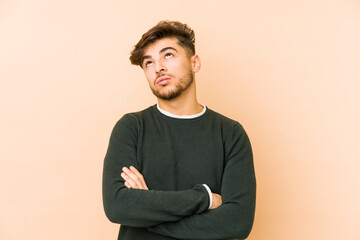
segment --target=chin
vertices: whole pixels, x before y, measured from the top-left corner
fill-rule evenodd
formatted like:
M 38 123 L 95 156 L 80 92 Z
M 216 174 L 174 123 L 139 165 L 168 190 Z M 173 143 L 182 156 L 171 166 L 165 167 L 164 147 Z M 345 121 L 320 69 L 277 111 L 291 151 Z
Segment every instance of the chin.
M 158 98 L 164 100 L 172 100 L 180 96 L 182 92 L 183 91 L 167 91 L 166 93 L 162 92 L 154 92 L 153 90 L 154 95 Z

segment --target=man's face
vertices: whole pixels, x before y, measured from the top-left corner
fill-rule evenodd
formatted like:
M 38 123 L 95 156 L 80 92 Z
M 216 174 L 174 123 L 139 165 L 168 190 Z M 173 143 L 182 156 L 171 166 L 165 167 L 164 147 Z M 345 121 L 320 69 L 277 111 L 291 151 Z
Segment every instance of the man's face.
M 193 70 L 193 61 L 194 57 L 188 57 L 184 48 L 178 44 L 178 40 L 175 38 L 164 38 L 158 40 L 151 44 L 145 49 L 142 65 L 144 71 L 150 87 L 155 96 L 164 100 L 170 100 L 179 96 L 190 87 L 193 82 L 194 75 Z

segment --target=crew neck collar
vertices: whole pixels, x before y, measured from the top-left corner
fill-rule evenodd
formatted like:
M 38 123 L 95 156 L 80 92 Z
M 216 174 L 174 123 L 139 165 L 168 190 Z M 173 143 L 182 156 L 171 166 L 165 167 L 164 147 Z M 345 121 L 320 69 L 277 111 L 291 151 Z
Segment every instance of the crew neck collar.
M 158 104 L 156 104 L 158 110 L 163 114 L 169 117 L 179 119 L 193 119 L 201 116 L 205 114 L 206 110 L 207 109 L 205 105 L 201 104 L 200 104 L 203 108 L 203 110 L 199 113 L 192 115 L 177 115 L 164 110 L 160 108 Z

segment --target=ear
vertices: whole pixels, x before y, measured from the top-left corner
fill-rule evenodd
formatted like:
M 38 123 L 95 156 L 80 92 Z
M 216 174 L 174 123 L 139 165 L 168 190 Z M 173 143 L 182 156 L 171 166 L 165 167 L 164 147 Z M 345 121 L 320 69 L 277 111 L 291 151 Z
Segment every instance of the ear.
M 199 71 L 201 67 L 201 63 L 200 58 L 198 55 L 194 55 L 194 57 L 193 55 L 191 59 L 192 61 L 191 60 L 192 65 L 192 69 L 194 73 L 198 72 Z

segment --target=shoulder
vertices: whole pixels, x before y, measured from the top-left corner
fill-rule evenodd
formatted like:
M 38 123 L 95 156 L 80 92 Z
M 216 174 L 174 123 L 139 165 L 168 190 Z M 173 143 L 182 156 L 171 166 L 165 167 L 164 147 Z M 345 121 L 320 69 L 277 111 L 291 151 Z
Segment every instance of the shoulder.
M 127 113 L 122 116 L 116 123 L 114 127 L 114 131 L 118 130 L 119 129 L 127 128 L 129 130 L 135 130 L 139 128 L 146 117 L 147 118 L 154 114 L 154 106 L 152 106 L 140 111 Z
M 213 121 L 218 122 L 222 127 L 227 128 L 234 128 L 234 126 L 238 126 L 242 128 L 242 125 L 236 120 L 230 118 L 213 110 L 208 108 L 208 114 Z
M 240 122 L 236 120 L 230 118 L 213 110 L 209 109 L 208 110 L 208 114 L 212 120 L 215 124 L 212 124 L 220 128 L 221 134 L 223 138 L 223 141 L 226 142 L 232 141 L 235 139 L 241 138 L 243 137 L 247 138 L 248 137 L 246 132 L 244 128 Z
M 143 110 L 134 112 L 127 113 L 122 116 L 117 122 L 116 125 L 126 123 L 131 123 L 133 124 L 140 121 L 148 116 L 152 115 L 154 112 L 154 108 L 155 106 L 153 105 Z
M 208 112 L 221 123 L 221 132 L 223 140 L 225 152 L 228 159 L 235 154 L 243 155 L 246 154 L 252 159 L 252 153 L 250 140 L 245 130 L 241 124 L 237 121 L 233 119 L 227 117 L 214 111 L 210 110 L 212 112 Z

